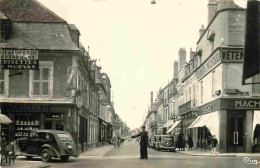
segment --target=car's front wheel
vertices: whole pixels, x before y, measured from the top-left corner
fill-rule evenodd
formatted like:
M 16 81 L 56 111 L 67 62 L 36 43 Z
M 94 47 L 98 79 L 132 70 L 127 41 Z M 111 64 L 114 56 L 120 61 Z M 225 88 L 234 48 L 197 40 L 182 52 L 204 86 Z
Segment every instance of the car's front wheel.
M 47 162 L 51 161 L 51 157 L 50 153 L 48 149 L 43 149 L 41 153 L 41 158 L 43 162 Z
M 59 158 L 63 161 L 68 161 L 69 160 L 69 156 L 62 156 Z

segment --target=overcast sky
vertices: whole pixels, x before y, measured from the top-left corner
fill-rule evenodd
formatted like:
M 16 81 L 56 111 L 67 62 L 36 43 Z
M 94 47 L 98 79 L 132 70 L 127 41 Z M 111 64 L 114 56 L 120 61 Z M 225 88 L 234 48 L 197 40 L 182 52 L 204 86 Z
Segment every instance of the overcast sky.
M 118 113 L 121 119 L 126 122 L 130 128 L 137 128 L 142 124 L 144 115 L 150 104 L 150 92 L 154 91 L 154 99 L 160 87 L 164 87 L 173 77 L 173 63 L 177 58 L 177 54 L 180 47 L 185 47 L 187 52 L 187 60 L 188 62 L 190 48 L 196 50 L 196 45 L 199 35 L 199 30 L 202 24 L 207 25 L 207 6 L 208 0 L 157 0 L 157 5 L 152 5 L 150 0 L 38 0 L 43 4 L 68 22 L 77 26 L 81 33 L 80 40 L 86 48 L 90 45 L 90 56 L 95 59 L 99 60 L 98 65 L 102 66 L 102 71 L 109 75 L 112 87 L 116 113 Z M 239 6 L 246 7 L 246 0 L 234 0 Z

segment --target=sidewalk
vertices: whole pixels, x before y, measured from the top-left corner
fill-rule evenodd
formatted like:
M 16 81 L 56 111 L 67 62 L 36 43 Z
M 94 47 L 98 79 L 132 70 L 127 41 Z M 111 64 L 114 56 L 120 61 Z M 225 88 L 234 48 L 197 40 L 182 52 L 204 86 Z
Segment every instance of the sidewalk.
M 80 154 L 80 157 L 85 156 L 102 156 L 106 154 L 108 152 L 114 148 L 114 146 L 112 145 L 106 145 L 104 146 L 103 146 L 95 148 L 90 149 Z
M 176 150 L 176 152 L 181 153 L 187 155 L 195 156 L 199 156 L 216 157 L 260 157 L 260 153 L 221 153 L 211 154 L 211 151 L 207 150 L 196 150 L 190 151 L 184 150 L 186 151 L 180 151 Z

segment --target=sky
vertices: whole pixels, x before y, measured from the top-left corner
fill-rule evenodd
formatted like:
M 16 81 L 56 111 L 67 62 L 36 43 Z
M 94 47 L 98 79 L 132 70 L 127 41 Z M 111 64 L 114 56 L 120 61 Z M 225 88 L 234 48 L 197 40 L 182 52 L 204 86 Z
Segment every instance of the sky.
M 189 59 L 190 47 L 194 52 L 196 49 L 196 43 L 199 38 L 199 30 L 203 23 L 205 28 L 207 25 L 207 8 L 208 0 L 156 0 L 156 4 L 152 5 L 150 0 L 37 0 L 70 24 L 75 24 L 81 33 L 80 40 L 86 49 L 90 47 L 89 51 L 91 58 L 98 60 L 97 64 L 102 67 L 102 72 L 108 73 L 112 87 L 112 95 L 115 107 L 115 111 L 120 117 L 131 129 L 138 128 L 142 125 L 144 117 L 147 112 L 150 105 L 150 92 L 154 93 L 154 101 L 160 88 L 164 88 L 173 77 L 173 62 L 178 59 L 178 52 L 181 47 L 185 47 L 187 54 L 187 62 Z M 234 0 L 236 4 L 242 7 L 246 7 L 246 0 Z

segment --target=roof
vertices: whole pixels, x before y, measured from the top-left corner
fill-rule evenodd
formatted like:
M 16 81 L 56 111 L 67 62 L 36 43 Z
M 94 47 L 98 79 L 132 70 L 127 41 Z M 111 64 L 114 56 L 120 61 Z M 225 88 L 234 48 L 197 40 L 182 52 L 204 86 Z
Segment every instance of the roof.
M 19 49 L 17 48 L 28 49 L 33 49 L 54 50 L 71 50 L 76 51 L 74 50 L 80 51 L 80 49 L 76 46 L 72 40 L 66 23 L 46 23 L 16 22 L 12 22 L 11 25 L 11 31 L 10 36 L 6 42 L 7 43 L 0 43 L 0 48 L 14 48 Z
M 66 21 L 44 6 L 41 3 L 36 0 L 0 0 L 0 11 L 4 13 L 11 21 L 16 21 L 35 22 L 66 22 Z

